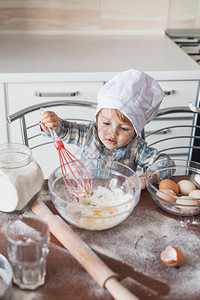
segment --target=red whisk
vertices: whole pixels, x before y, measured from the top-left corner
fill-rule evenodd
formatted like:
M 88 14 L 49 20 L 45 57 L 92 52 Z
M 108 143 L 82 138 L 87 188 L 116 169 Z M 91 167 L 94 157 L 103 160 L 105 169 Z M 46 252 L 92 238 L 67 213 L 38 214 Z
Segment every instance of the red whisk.
M 93 186 L 93 182 L 91 177 L 89 173 L 81 161 L 79 160 L 71 153 L 65 148 L 63 142 L 60 140 L 55 131 L 48 127 L 50 133 L 53 139 L 55 147 L 58 150 L 61 169 L 64 181 L 66 186 L 68 190 L 76 196 L 84 196 L 90 194 L 91 191 Z

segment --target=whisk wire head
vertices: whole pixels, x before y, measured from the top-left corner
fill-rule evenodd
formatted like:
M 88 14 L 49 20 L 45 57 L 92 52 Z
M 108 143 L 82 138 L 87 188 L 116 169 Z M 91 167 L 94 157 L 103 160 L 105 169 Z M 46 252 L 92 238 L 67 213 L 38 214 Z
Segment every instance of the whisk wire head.
M 56 132 L 56 131 L 49 127 L 48 126 L 49 131 L 54 142 L 54 146 L 55 146 L 58 152 L 60 161 L 61 169 L 64 181 L 66 186 L 70 192 L 77 196 L 83 196 L 87 194 L 91 191 L 93 184 L 92 179 L 89 173 L 82 163 L 72 154 L 66 149 L 63 143 L 58 136 Z M 41 112 L 45 112 L 43 108 L 41 108 Z M 70 173 L 72 177 L 72 181 L 71 179 L 70 175 Z M 67 168 L 68 170 L 70 172 L 67 172 Z
M 76 195 L 76 196 L 80 196 L 88 193 L 92 188 L 93 184 L 92 179 L 89 173 L 81 161 L 78 160 L 74 155 L 69 152 L 66 148 L 60 147 L 58 153 L 59 151 L 59 154 L 61 169 L 65 183 L 69 191 Z M 68 177 L 70 173 L 72 179 Z

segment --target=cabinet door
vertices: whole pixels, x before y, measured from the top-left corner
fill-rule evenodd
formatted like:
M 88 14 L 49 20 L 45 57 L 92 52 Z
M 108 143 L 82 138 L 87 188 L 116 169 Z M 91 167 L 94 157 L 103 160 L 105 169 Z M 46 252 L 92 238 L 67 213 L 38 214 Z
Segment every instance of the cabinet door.
M 35 83 L 19 84 L 21 83 L 13 84 L 8 84 L 8 113 L 11 114 L 26 107 L 43 102 L 58 100 L 72 99 L 78 100 L 95 102 L 97 97 L 97 93 L 100 88 L 103 84 L 103 82 L 67 82 L 65 83 Z
M 8 89 L 8 113 L 11 114 L 24 108 L 32 105 L 44 102 L 58 100 L 64 100 L 66 99 L 96 102 L 96 95 L 98 91 L 103 84 L 103 82 L 72 82 L 70 83 L 41 83 L 19 84 L 8 84 L 7 91 Z M 51 143 L 51 138 L 41 136 L 39 124 L 40 118 L 40 111 L 36 111 L 27 116 L 26 120 L 27 124 L 30 128 L 31 136 L 36 136 L 36 138 L 32 138 L 29 142 L 29 146 L 32 150 L 33 155 L 40 165 L 47 179 L 54 169 L 59 166 L 58 154 L 53 144 L 45 145 L 36 149 L 36 145 L 46 143 L 47 139 Z M 80 120 L 85 119 L 90 120 L 94 120 L 94 110 L 87 108 L 81 108 L 77 110 L 78 108 L 62 106 L 62 107 L 51 108 L 59 117 L 66 119 L 71 119 Z M 21 123 L 17 120 L 10 124 L 9 125 L 9 137 L 11 142 L 24 143 L 21 133 Z M 78 149 L 75 145 L 67 145 L 68 150 L 76 154 Z M 32 127 L 33 124 L 37 124 L 36 126 Z
M 5 143 L 7 143 L 7 134 L 6 117 L 5 100 L 4 89 L 4 85 L 2 84 L 0 84 L 0 110 L 1 114 L 0 123 L 0 144 Z
M 173 157 L 180 158 L 187 158 L 189 150 L 187 147 L 190 146 L 190 137 L 192 133 L 192 129 L 190 127 L 178 128 L 176 127 L 161 131 L 153 135 L 146 138 L 149 145 L 153 144 L 152 147 L 156 147 L 159 151 L 167 149 L 171 147 L 175 147 L 177 146 L 182 147 L 181 149 L 168 151 L 166 153 Z M 168 81 L 166 82 L 159 82 L 160 85 L 166 93 L 166 95 L 159 109 L 167 108 L 168 107 L 189 106 L 190 100 L 195 104 L 197 99 L 198 87 L 198 81 Z M 154 120 L 148 124 L 145 128 L 146 135 L 161 128 L 169 126 L 176 126 L 181 125 L 189 126 L 193 125 L 193 119 L 192 115 L 181 113 L 182 114 L 164 116 Z M 180 138 L 171 140 L 158 144 L 154 144 L 156 142 L 166 138 L 166 137 L 170 138 L 175 136 L 177 136 Z
M 161 121 L 158 119 L 151 124 L 146 126 L 146 136 L 147 134 L 146 140 L 148 144 L 156 149 L 169 155 L 173 158 L 187 159 L 189 150 L 190 142 L 190 137 L 192 133 L 191 124 L 192 126 L 193 121 L 192 119 L 184 120 L 184 122 L 181 120 L 171 120 L 168 116 L 168 121 L 166 120 Z M 148 136 L 149 133 L 156 131 L 163 128 L 164 129 L 152 135 Z M 181 124 L 187 126 L 183 128 L 179 127 Z M 173 149 L 175 147 L 182 147 L 178 149 Z M 165 138 L 170 139 L 162 142 Z M 169 126 L 170 128 L 165 129 Z M 175 139 L 172 137 L 177 137 Z M 170 151 L 169 148 L 172 148 Z
M 161 104 L 160 109 L 168 107 L 187 106 L 188 106 L 191 101 L 195 104 L 197 99 L 198 85 L 198 81 L 158 81 L 159 84 L 166 94 L 166 95 Z

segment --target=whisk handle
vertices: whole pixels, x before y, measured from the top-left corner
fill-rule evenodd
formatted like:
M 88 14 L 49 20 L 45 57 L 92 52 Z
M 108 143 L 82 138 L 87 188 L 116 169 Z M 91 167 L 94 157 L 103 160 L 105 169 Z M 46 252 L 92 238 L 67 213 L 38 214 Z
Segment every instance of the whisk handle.
M 59 137 L 58 136 L 55 131 L 55 130 L 52 129 L 48 127 L 48 129 L 54 142 L 54 144 L 60 141 Z M 57 146 L 56 148 L 58 149 Z
M 62 141 L 61 140 L 57 140 L 59 141 L 54 142 L 54 144 L 57 150 L 60 150 L 64 148 L 64 145 Z

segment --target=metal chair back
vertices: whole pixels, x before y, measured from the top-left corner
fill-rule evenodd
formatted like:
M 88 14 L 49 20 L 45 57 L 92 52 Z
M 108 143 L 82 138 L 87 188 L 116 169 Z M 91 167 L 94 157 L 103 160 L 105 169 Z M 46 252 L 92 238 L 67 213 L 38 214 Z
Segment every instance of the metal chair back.
M 173 158 L 178 158 L 196 161 L 200 163 L 200 115 L 198 112 L 194 112 L 188 107 L 171 107 L 159 110 L 158 114 L 153 122 L 154 126 L 153 130 L 149 130 L 147 125 L 143 133 L 143 137 L 147 142 L 151 146 L 159 150 L 159 152 L 163 152 L 169 155 Z
M 9 142 L 16 143 L 22 143 L 28 146 L 32 150 L 32 154 L 34 158 L 39 164 L 43 171 L 45 178 L 49 178 L 52 172 L 60 165 L 57 151 L 53 145 L 53 141 L 51 137 L 47 137 L 42 134 L 39 124 L 40 118 L 40 109 L 41 107 L 47 110 L 51 110 L 55 112 L 59 117 L 65 118 L 69 121 L 84 123 L 88 123 L 94 120 L 94 114 L 96 107 L 96 103 L 94 102 L 75 100 L 56 100 L 58 101 L 53 101 L 41 103 L 25 108 L 7 117 L 7 121 L 11 124 L 8 125 L 9 138 Z M 78 158 L 79 153 L 79 149 L 75 144 L 67 145 L 67 149 L 71 152 Z
M 32 149 L 51 143 L 52 141 L 39 142 L 31 146 L 31 141 L 32 141 L 42 136 L 39 126 L 39 112 L 40 108 L 44 108 L 46 110 L 51 110 L 57 107 L 61 108 L 66 107 L 65 114 L 67 114 L 67 109 L 71 117 L 66 118 L 69 121 L 75 121 L 85 123 L 92 121 L 92 117 L 94 111 L 96 108 L 96 103 L 94 102 L 75 100 L 59 100 L 55 101 L 52 101 L 36 104 L 23 109 L 7 117 L 8 123 L 11 123 L 19 119 L 21 130 L 22 138 L 22 142 L 26 145 Z M 90 119 L 87 114 L 81 113 L 82 117 L 76 118 L 77 112 L 83 109 L 91 110 L 92 114 L 90 114 Z M 31 118 L 31 114 L 36 111 L 38 111 L 38 119 L 32 122 L 28 122 Z M 75 107 L 76 112 L 75 114 L 70 110 Z M 37 131 L 31 130 L 35 128 L 39 129 Z
M 169 107 L 171 108 L 161 109 L 155 119 L 150 124 L 146 126 L 141 135 L 147 142 L 151 146 L 169 155 L 173 158 L 182 158 L 195 161 L 200 162 L 200 115 L 198 112 L 194 112 L 188 107 Z M 42 136 L 39 124 L 39 111 L 41 107 L 47 110 L 54 110 L 59 107 L 68 121 L 87 122 L 94 120 L 94 112 L 96 108 L 96 103 L 94 102 L 75 100 L 64 100 L 51 101 L 38 104 L 25 108 L 9 116 L 7 119 L 9 123 L 13 123 L 14 121 L 18 120 L 20 124 L 22 137 L 22 142 L 31 149 L 34 150 L 39 147 L 52 143 L 52 139 L 48 139 Z M 43 159 L 39 151 L 36 154 L 36 159 L 38 158 L 40 164 L 43 164 Z M 38 114 L 35 122 L 31 123 L 31 115 L 35 112 Z M 154 124 L 154 127 L 152 131 L 152 124 Z M 74 112 L 70 111 L 75 108 Z

